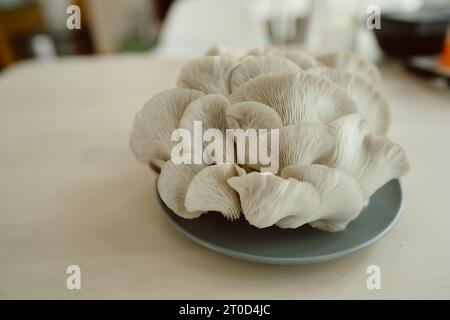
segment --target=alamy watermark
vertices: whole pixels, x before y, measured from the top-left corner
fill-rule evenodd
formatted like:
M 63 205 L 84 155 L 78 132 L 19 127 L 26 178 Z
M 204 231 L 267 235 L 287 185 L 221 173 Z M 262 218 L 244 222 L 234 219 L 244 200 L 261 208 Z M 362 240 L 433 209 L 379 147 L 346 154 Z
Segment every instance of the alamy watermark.
M 69 275 L 66 280 L 66 288 L 69 290 L 81 290 L 81 268 L 77 265 L 69 265 L 66 269 L 66 274 L 70 274 Z
M 79 6 L 75 5 L 71 5 L 67 7 L 66 12 L 68 16 L 66 20 L 66 25 L 67 29 L 72 30 L 80 30 L 81 28 L 81 10 Z
M 226 129 L 225 132 L 218 129 L 212 128 L 208 129 L 203 133 L 202 121 L 194 121 L 193 126 L 193 132 L 186 129 L 180 128 L 173 131 L 171 137 L 171 141 L 178 143 L 172 148 L 171 155 L 171 159 L 174 164 L 200 164 L 227 163 L 248 164 L 257 166 L 262 173 L 277 173 L 279 168 L 279 129 Z
M 366 25 L 369 30 L 377 29 L 381 29 L 381 10 L 379 6 L 373 5 L 371 5 L 366 8 L 366 14 L 368 15 L 366 21 Z
M 69 5 L 66 10 L 66 13 L 68 16 L 66 20 L 66 25 L 67 29 L 72 30 L 77 30 L 81 29 L 81 8 L 77 5 Z M 366 25 L 369 30 L 377 29 L 381 29 L 381 10 L 379 6 L 375 5 L 371 5 L 366 8 L 367 19 L 366 17 Z
M 367 289 L 372 290 L 380 290 L 381 288 L 381 268 L 377 265 L 371 265 L 367 267 L 366 272 L 369 275 L 366 281 L 366 283 Z

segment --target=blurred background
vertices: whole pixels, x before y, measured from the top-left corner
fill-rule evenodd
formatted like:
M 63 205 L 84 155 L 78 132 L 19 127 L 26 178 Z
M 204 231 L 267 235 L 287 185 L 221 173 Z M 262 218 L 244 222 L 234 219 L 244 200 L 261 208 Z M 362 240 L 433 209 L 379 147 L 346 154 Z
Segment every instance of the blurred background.
M 92 55 L 133 52 L 139 52 L 186 58 L 202 55 L 209 46 L 218 44 L 245 49 L 269 45 L 300 47 L 314 54 L 340 50 L 350 50 L 358 52 L 373 61 L 379 61 L 384 56 L 392 56 L 406 61 L 414 68 L 432 72 L 436 62 L 441 66 L 450 66 L 449 45 L 445 40 L 450 14 L 450 0 L 302 0 L 0 0 L 0 70 L 25 59 L 54 59 L 69 55 Z M 71 13 L 66 10 L 73 3 L 80 8 L 80 29 L 68 29 L 66 22 Z M 381 29 L 369 30 L 368 23 L 375 26 L 377 12 L 372 9 L 375 4 L 381 11 Z
M 33 0 L 0 0 L 0 298 L 63 299 L 233 298 L 252 299 L 368 298 L 405 299 L 450 298 L 449 212 L 450 112 L 450 0 Z M 314 54 L 343 50 L 355 51 L 378 65 L 383 78 L 381 91 L 391 106 L 392 123 L 389 136 L 406 149 L 412 172 L 402 181 L 406 210 L 399 223 L 385 240 L 365 252 L 322 266 L 289 267 L 280 277 L 280 269 L 273 266 L 256 266 L 211 254 L 182 239 L 166 222 L 155 189 L 156 176 L 136 161 L 129 147 L 129 138 L 135 114 L 156 93 L 174 87 L 181 68 L 187 59 L 202 55 L 213 45 L 221 45 L 232 54 L 255 47 L 282 46 L 301 49 Z M 383 267 L 383 291 L 366 289 L 366 267 L 373 264 Z M 82 267 L 82 290 L 67 290 L 65 269 L 74 263 Z

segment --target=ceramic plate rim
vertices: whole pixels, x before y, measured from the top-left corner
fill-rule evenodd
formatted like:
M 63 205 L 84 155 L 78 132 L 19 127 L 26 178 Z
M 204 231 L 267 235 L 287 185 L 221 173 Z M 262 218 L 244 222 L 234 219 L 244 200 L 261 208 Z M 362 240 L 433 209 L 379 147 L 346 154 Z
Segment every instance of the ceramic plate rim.
M 170 215 L 170 214 L 175 214 L 164 204 L 157 191 L 157 196 L 166 218 L 175 229 L 194 242 L 213 251 L 227 256 L 252 262 L 279 265 L 294 265 L 318 263 L 336 259 L 350 255 L 367 247 L 379 241 L 387 235 L 397 223 L 403 213 L 404 203 L 403 186 L 401 178 L 394 179 L 392 180 L 397 180 L 400 190 L 400 205 L 391 222 L 379 233 L 375 236 L 359 244 L 347 249 L 323 255 L 295 258 L 285 258 L 273 257 L 244 253 L 231 249 L 217 245 L 199 237 L 187 231 L 174 221 Z

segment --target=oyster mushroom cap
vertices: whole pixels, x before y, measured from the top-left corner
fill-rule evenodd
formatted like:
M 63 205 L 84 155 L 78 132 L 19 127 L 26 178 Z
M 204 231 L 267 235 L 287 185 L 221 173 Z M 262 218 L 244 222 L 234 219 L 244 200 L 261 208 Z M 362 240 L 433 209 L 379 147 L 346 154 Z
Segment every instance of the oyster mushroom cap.
M 188 187 L 185 199 L 185 206 L 188 211 L 192 212 L 201 211 L 199 212 L 216 211 L 221 212 L 227 219 L 232 220 L 239 218 L 241 209 L 239 199 L 239 194 L 226 183 L 228 179 L 235 176 L 239 176 L 239 173 L 233 164 L 219 164 L 217 165 L 209 166 L 200 171 L 192 180 Z
M 309 222 L 312 226 L 325 231 L 339 231 L 344 229 L 348 224 L 360 214 L 364 204 L 364 199 L 360 185 L 356 178 L 349 174 L 341 170 L 321 165 L 294 166 L 285 167 L 281 172 L 281 178 L 294 178 L 300 181 L 306 181 L 311 183 L 318 191 L 320 195 L 320 206 L 314 213 Z M 305 220 L 292 216 L 280 220 L 277 225 L 283 228 L 287 227 L 296 228 L 305 223 Z
M 305 72 L 296 72 L 298 73 L 280 74 L 276 75 L 264 74 L 250 80 L 233 92 L 229 99 L 234 103 L 245 101 L 256 101 L 267 105 L 275 110 L 279 115 L 282 120 L 284 125 L 306 122 L 313 123 L 328 123 L 347 114 L 356 112 L 357 108 L 352 99 L 340 87 L 328 80 Z
M 166 161 L 165 160 L 157 159 L 153 159 L 155 160 L 151 161 L 150 166 L 154 171 L 159 173 L 164 165 Z
M 160 166 L 166 161 L 170 159 L 171 151 L 174 144 L 171 140 L 171 135 L 174 129 L 178 128 L 179 122 L 187 106 L 196 99 L 204 95 L 202 92 L 196 90 L 181 88 L 174 89 L 162 92 L 156 95 L 146 103 L 142 110 L 138 112 L 134 120 L 133 129 L 130 138 L 130 146 L 138 161 L 150 165 L 154 170 L 159 172 Z
M 326 125 L 320 124 L 312 124 L 307 123 L 303 124 L 299 124 L 283 127 L 280 131 L 280 169 L 292 165 L 305 165 L 319 163 L 325 163 L 329 161 L 334 151 L 336 144 L 336 136 L 334 131 Z M 292 144 L 292 141 L 296 141 L 295 145 Z
M 192 212 L 186 209 L 185 204 L 185 199 L 189 184 L 190 184 L 193 179 L 200 171 L 206 167 L 206 165 L 192 164 L 175 164 L 171 161 L 167 161 L 162 168 L 157 181 L 157 188 L 161 198 L 167 206 L 169 208 L 176 214 L 181 217 L 188 219 L 196 218 L 205 212 L 199 211 L 194 211 Z
M 270 46 L 267 46 L 263 47 L 252 49 L 248 51 L 246 56 L 248 57 L 252 56 L 256 56 L 274 55 L 279 49 L 275 47 Z
M 371 82 L 378 88 L 381 84 L 382 80 L 381 75 L 378 69 L 375 65 L 364 58 L 354 53 L 350 52 L 336 52 L 338 53 L 326 54 L 321 56 L 317 58 L 320 62 L 329 67 L 335 68 L 341 70 L 352 73 L 357 74 L 365 78 Z
M 283 49 L 271 47 L 262 48 L 249 51 L 247 55 L 254 56 L 271 55 L 283 57 L 293 62 L 299 66 L 303 70 L 311 68 L 317 66 L 318 63 L 314 57 L 307 53 L 299 50 Z
M 226 96 L 230 94 L 230 78 L 231 72 L 235 67 L 237 63 L 233 59 L 223 56 L 209 56 L 205 57 L 197 58 L 186 63 L 182 68 L 179 75 L 178 82 L 179 86 L 198 90 L 208 94 L 218 93 Z
M 281 170 L 286 167 L 293 165 L 307 165 L 321 163 L 327 163 L 331 158 L 336 146 L 336 135 L 333 129 L 326 125 L 322 124 L 305 123 L 282 127 L 279 131 L 279 143 L 278 150 L 271 150 L 271 145 L 263 146 L 263 152 L 268 155 L 271 154 L 278 159 L 278 169 Z M 260 170 L 260 164 L 255 165 L 251 164 L 250 167 L 257 170 Z
M 227 114 L 227 127 L 233 130 L 232 135 L 227 133 L 229 139 L 234 141 L 237 158 L 237 162 L 243 166 L 246 170 L 259 169 L 261 161 L 261 154 L 257 151 L 268 151 L 267 143 L 270 143 L 272 136 L 272 129 L 277 129 L 283 126 L 281 119 L 275 111 L 266 105 L 256 102 L 249 101 L 235 104 L 230 107 L 226 110 Z M 263 144 L 261 137 L 265 137 L 266 145 Z M 267 157 L 270 155 L 266 153 Z
M 364 198 L 367 199 L 379 188 L 392 179 L 397 178 L 407 173 L 409 169 L 409 165 L 404 151 L 399 145 L 394 143 L 386 137 L 379 137 L 370 133 L 368 125 L 359 114 L 356 113 L 340 118 L 329 125 L 337 132 L 337 142 L 335 151 L 328 164 L 331 167 L 343 170 L 354 175 L 361 185 L 363 192 Z
M 316 60 L 310 55 L 304 52 L 296 50 L 292 51 L 286 50 L 288 51 L 277 53 L 277 54 L 287 59 L 292 61 L 298 65 L 302 70 L 304 70 L 315 67 L 318 64 Z
M 180 120 L 179 124 L 180 128 L 188 129 L 192 134 L 194 131 L 194 121 L 201 121 L 203 129 L 218 129 L 222 131 L 226 130 L 226 110 L 230 105 L 229 101 L 222 95 L 216 94 L 209 94 L 197 99 L 187 106 Z
M 218 46 L 213 46 L 209 48 L 205 54 L 205 56 L 224 56 L 228 57 L 232 59 L 238 60 L 246 54 L 245 50 L 243 49 L 225 46 L 223 45 L 216 45 Z
M 235 169 L 238 174 L 238 176 L 243 176 L 247 174 L 246 170 L 238 165 L 236 164 L 234 164 Z
M 230 82 L 230 86 L 231 92 L 235 91 L 239 87 L 245 83 L 249 80 L 254 78 L 262 74 L 274 74 L 294 72 L 299 71 L 299 67 L 294 63 L 289 60 L 279 56 L 272 55 L 270 56 L 248 57 L 238 64 L 231 74 Z
M 281 128 L 283 125 L 281 120 L 276 111 L 264 104 L 256 102 L 249 101 L 234 104 L 226 109 L 228 128 L 236 129 L 240 128 L 244 130 L 249 129 L 266 129 Z
M 345 90 L 348 95 L 353 99 L 360 114 L 368 122 L 370 129 L 370 131 L 376 135 L 386 135 L 390 125 L 391 120 L 388 102 L 376 87 L 369 81 L 359 75 L 339 70 L 326 67 L 311 68 L 306 72 L 327 78 Z
M 180 128 L 187 129 L 193 138 L 195 135 L 195 122 L 197 121 L 201 122 L 201 127 L 204 134 L 207 129 L 214 129 L 222 138 L 222 143 L 218 143 L 223 156 L 220 162 L 226 162 L 225 160 L 231 160 L 225 152 L 227 148 L 223 149 L 226 139 L 225 132 L 226 134 L 227 121 L 226 110 L 230 104 L 228 100 L 224 96 L 217 94 L 209 94 L 211 95 L 206 95 L 194 101 L 186 109 L 180 121 Z M 204 148 L 211 142 L 202 141 L 202 145 Z M 215 162 L 211 159 L 205 159 L 208 164 Z
M 263 175 L 257 172 L 253 172 L 244 176 L 228 178 L 228 184 L 239 193 L 243 215 L 250 224 L 260 228 L 264 228 L 272 226 L 285 217 L 294 216 L 303 217 L 307 221 L 319 206 L 320 202 L 320 196 L 317 190 L 308 182 L 302 182 L 295 179 L 284 179 L 278 176 L 272 175 Z
M 374 192 L 390 180 L 405 174 L 410 168 L 402 148 L 385 137 L 390 123 L 389 106 L 378 88 L 381 83 L 381 76 L 376 66 L 355 54 L 344 52 L 320 56 L 317 60 L 302 51 L 273 48 L 253 50 L 248 55 L 222 47 L 209 49 L 205 57 L 191 60 L 181 70 L 178 81 L 179 88 L 163 92 L 153 97 L 136 116 L 130 140 L 130 145 L 137 159 L 160 173 L 157 183 L 157 188 L 163 202 L 176 214 L 184 218 L 195 218 L 208 211 L 219 211 L 229 220 L 238 219 L 241 211 L 250 224 L 260 228 L 276 225 L 282 228 L 295 228 L 308 223 L 313 227 L 326 231 L 340 231 L 358 216 Z M 194 147 L 188 155 L 196 161 L 199 157 L 191 152 L 202 151 L 202 160 L 212 166 L 201 164 L 178 164 L 174 147 L 182 144 L 172 140 L 176 128 L 182 138 L 193 142 L 197 135 L 195 121 L 201 122 L 203 148 Z M 245 133 L 232 133 L 236 139 L 230 140 L 228 129 L 254 129 L 258 132 L 257 143 Z M 210 147 L 222 137 L 219 147 L 228 149 L 233 153 Z M 256 144 L 259 163 L 254 164 L 252 155 Z M 223 160 L 212 156 L 212 150 L 224 156 Z M 245 147 L 245 157 L 238 151 Z M 281 170 L 280 176 L 273 175 Z M 235 164 L 236 156 L 240 165 Z

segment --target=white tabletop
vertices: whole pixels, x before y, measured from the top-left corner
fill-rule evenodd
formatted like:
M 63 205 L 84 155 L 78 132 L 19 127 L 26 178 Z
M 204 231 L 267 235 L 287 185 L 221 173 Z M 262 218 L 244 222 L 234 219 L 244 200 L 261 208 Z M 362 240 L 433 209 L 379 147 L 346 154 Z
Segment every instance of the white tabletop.
M 192 242 L 180 234 L 167 223 L 155 198 L 155 175 L 146 167 L 137 163 L 128 147 L 128 138 L 134 115 L 148 98 L 159 91 L 173 87 L 182 62 L 146 56 L 70 59 L 57 62 L 21 64 L 0 75 L 0 298 L 272 298 L 276 299 L 331 298 L 450 298 L 450 91 L 432 85 L 409 75 L 398 66 L 390 65 L 381 68 L 385 79 L 384 89 L 392 105 L 393 122 L 390 137 L 405 147 L 411 164 L 411 173 L 404 179 L 405 205 L 404 214 L 392 231 L 378 243 L 351 256 L 320 264 L 301 266 L 274 266 L 249 263 L 215 253 Z M 70 265 L 79 265 L 81 269 L 81 290 L 67 290 L 65 269 Z M 368 265 L 378 265 L 381 269 L 381 290 L 368 290 L 366 286 Z

